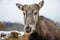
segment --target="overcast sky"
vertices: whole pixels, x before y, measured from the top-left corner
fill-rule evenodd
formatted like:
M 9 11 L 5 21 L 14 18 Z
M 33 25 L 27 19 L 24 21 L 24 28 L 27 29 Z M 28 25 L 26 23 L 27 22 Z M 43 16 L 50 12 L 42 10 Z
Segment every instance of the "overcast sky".
M 21 10 L 20 10 L 16 7 L 16 3 L 25 4 L 29 4 L 38 3 L 42 0 L 0 0 L 0 21 L 3 21 L 10 22 L 8 21 L 13 22 L 19 22 L 23 24 L 24 24 L 23 15 Z M 44 0 L 45 2 L 43 7 L 39 12 L 39 14 L 44 16 L 56 22 L 60 22 L 60 0 Z

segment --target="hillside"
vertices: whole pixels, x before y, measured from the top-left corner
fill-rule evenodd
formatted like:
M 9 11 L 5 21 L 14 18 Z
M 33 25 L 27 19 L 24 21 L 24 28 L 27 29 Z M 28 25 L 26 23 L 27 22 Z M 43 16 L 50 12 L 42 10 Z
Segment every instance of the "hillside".
M 4 30 L 6 30 L 6 31 L 11 31 L 11 30 L 18 30 L 18 31 L 23 31 L 23 27 L 25 27 L 20 23 L 3 22 L 2 24 L 5 26 L 5 29 Z M 1 29 L 0 30 L 1 31 Z M 3 30 L 3 29 L 2 30 Z

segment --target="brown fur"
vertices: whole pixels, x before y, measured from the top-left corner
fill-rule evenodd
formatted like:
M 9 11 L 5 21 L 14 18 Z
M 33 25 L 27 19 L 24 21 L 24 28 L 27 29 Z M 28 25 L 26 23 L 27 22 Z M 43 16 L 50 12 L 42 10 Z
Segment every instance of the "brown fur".
M 60 27 L 56 25 L 54 21 L 51 20 L 42 16 L 39 17 L 39 20 L 36 26 L 36 30 L 32 34 L 30 34 L 31 37 L 29 37 L 30 39 L 29 40 L 31 40 L 31 39 L 34 40 L 35 38 L 39 38 L 35 40 L 60 40 Z M 36 36 L 37 35 L 37 37 L 34 38 L 34 36 L 33 35 L 35 35 Z M 34 39 L 32 39 L 32 38 L 34 38 Z M 31 38 L 31 37 L 33 37 Z
M 60 40 L 60 27 L 58 25 L 57 26 L 55 22 L 45 17 L 41 16 L 39 16 L 39 11 L 42 7 L 44 3 L 44 0 L 43 0 L 37 4 L 27 5 L 23 5 L 18 3 L 16 4 L 19 9 L 23 11 L 24 16 L 24 20 L 25 26 L 24 27 L 24 31 L 26 34 L 29 34 L 29 38 L 28 36 L 29 40 Z M 28 27 L 29 27 L 28 30 L 25 29 Z M 30 31 L 29 29 L 30 27 L 31 29 Z M 28 33 L 28 32 L 29 32 L 30 33 Z

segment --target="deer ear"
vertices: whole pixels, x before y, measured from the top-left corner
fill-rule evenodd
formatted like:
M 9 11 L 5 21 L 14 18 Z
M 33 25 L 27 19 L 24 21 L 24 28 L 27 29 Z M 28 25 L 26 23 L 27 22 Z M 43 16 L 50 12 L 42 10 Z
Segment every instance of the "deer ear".
M 16 3 L 16 5 L 19 9 L 23 11 L 23 5 L 18 3 Z
M 42 8 L 43 4 L 44 6 L 44 1 L 42 0 L 42 1 L 38 3 L 39 9 Z

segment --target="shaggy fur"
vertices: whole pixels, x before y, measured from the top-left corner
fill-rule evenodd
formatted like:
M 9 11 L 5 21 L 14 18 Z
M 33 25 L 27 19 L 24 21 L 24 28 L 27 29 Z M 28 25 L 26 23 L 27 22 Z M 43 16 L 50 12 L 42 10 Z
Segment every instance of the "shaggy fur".
M 44 0 L 42 0 L 41 2 L 38 3 L 38 4 L 31 4 L 31 5 L 28 5 L 26 4 L 26 5 L 23 5 L 18 3 L 16 5 L 18 8 L 23 11 L 23 14 L 24 14 L 24 23 L 26 24 L 24 25 L 24 31 L 26 34 L 29 34 L 29 37 L 28 38 L 29 40 L 60 40 L 60 27 L 55 24 L 55 22 L 49 19 L 42 16 L 39 16 L 39 11 L 43 7 L 44 4 Z M 26 28 L 29 27 L 27 31 Z M 31 27 L 31 30 L 30 30 Z M 28 32 L 27 32 L 28 31 Z
M 36 26 L 36 30 L 34 30 L 34 32 L 29 35 L 29 40 L 60 40 L 60 27 L 55 24 L 55 22 L 49 19 L 42 16 L 40 16 L 38 22 Z

